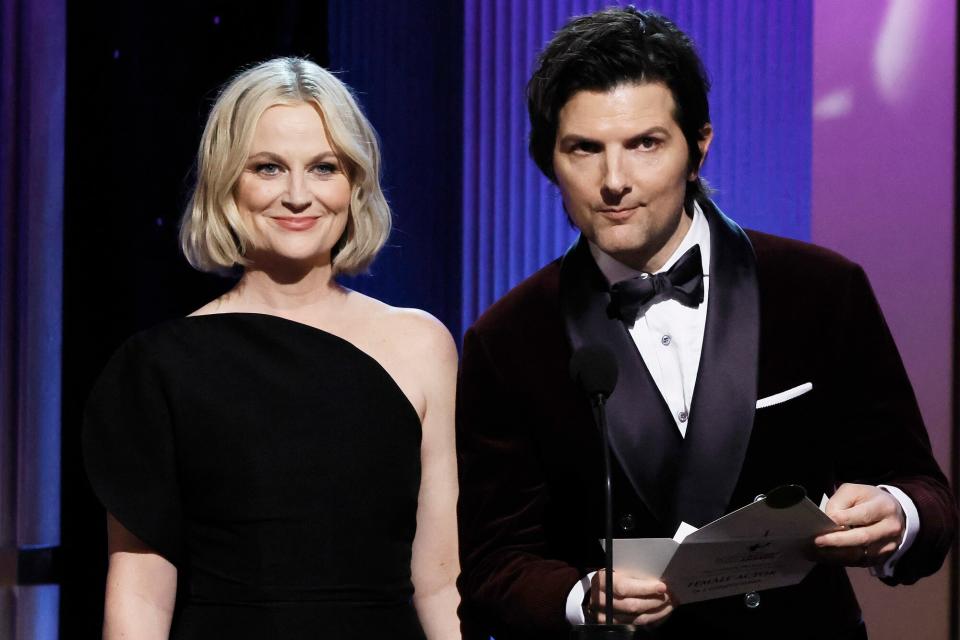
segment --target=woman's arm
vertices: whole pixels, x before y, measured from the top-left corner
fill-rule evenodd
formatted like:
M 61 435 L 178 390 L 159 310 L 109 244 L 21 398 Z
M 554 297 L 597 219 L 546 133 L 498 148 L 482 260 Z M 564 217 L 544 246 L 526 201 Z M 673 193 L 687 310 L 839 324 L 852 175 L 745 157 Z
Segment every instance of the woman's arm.
M 104 640 L 137 639 L 137 640 L 168 639 L 173 614 L 177 584 L 177 570 L 174 565 L 148 547 L 108 513 L 107 523 L 109 563 L 106 590 L 103 635 Z
M 445 640 L 461 638 L 457 608 L 460 600 L 455 581 L 459 573 L 456 513 L 458 492 L 454 428 L 454 412 L 457 359 L 456 347 L 448 331 L 437 321 L 431 318 L 419 321 L 426 330 L 426 340 L 415 340 L 419 347 L 418 367 L 425 400 L 425 410 L 422 421 L 421 476 L 416 534 L 412 551 L 412 577 L 415 588 L 414 605 L 428 638 Z

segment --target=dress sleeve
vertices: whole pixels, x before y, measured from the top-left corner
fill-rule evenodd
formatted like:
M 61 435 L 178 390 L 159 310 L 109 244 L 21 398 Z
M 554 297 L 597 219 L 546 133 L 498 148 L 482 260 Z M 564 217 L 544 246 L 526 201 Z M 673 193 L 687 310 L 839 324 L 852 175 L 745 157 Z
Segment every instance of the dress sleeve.
M 175 565 L 179 564 L 182 542 L 182 513 L 175 455 L 173 428 L 168 400 L 156 361 L 149 357 L 146 344 L 134 337 L 116 352 L 96 383 L 86 406 L 82 442 L 85 467 L 93 490 L 108 512 L 141 541 Z

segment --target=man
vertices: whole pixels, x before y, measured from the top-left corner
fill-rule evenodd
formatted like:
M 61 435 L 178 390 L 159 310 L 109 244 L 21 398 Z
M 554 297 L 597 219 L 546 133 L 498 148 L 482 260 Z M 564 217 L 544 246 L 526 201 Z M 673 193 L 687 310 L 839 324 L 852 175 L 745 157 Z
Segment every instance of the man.
M 909 381 L 862 269 L 826 249 L 739 228 L 708 200 L 698 174 L 712 139 L 705 73 L 690 40 L 664 17 L 630 8 L 609 10 L 573 20 L 550 41 L 528 86 L 532 157 L 559 188 L 569 220 L 581 230 L 581 239 L 562 257 L 517 286 L 483 315 L 465 335 L 457 410 L 461 476 L 461 611 L 466 637 L 566 638 L 573 623 L 603 619 L 602 538 L 604 517 L 601 444 L 587 398 L 568 376 L 572 351 L 585 344 L 605 344 L 617 357 L 620 379 L 606 406 L 615 461 L 613 485 L 616 537 L 671 537 L 681 520 L 699 527 L 783 484 L 800 484 L 815 501 L 828 494 L 827 513 L 846 529 L 815 539 L 821 561 L 800 585 L 675 607 L 668 587 L 657 580 L 614 575 L 615 622 L 636 624 L 657 637 L 866 638 L 866 632 L 843 566 L 869 566 L 890 584 L 909 583 L 938 570 L 953 538 L 957 513 L 945 479 L 936 465 Z

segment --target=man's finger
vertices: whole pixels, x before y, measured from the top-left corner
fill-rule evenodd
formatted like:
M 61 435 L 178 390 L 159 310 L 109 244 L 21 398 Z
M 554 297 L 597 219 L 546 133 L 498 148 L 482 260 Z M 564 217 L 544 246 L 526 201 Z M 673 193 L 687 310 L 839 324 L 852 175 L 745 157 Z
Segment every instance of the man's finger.
M 884 562 L 899 548 L 899 539 L 888 535 L 869 539 L 860 544 L 854 543 L 866 530 L 854 530 L 847 532 L 839 532 L 845 535 L 850 534 L 854 535 L 842 538 L 839 544 L 830 544 L 818 545 L 817 552 L 817 560 L 830 564 L 839 564 L 849 566 L 875 566 Z
M 901 508 L 893 496 L 884 492 L 878 492 L 878 494 L 850 508 L 834 513 L 831 517 L 839 524 L 850 526 L 867 526 L 888 518 L 900 519 Z
M 872 501 L 866 501 L 838 511 L 828 515 L 838 524 L 850 527 L 857 527 L 870 525 L 884 517 L 879 511 L 878 505 Z
M 624 597 L 614 596 L 613 602 L 615 611 L 634 613 L 641 612 L 653 606 L 658 606 L 669 599 L 665 592 L 656 592 Z M 591 594 L 591 606 L 599 610 L 606 606 L 606 594 L 603 590 L 599 590 Z
M 665 594 L 640 598 L 632 598 L 614 599 L 614 614 L 629 614 L 635 617 L 641 614 L 659 609 L 668 604 L 670 599 Z
M 661 596 L 666 593 L 667 589 L 665 584 L 659 580 L 651 578 L 641 578 L 619 577 L 614 574 L 614 596 L 617 598 L 630 598 L 656 596 Z
M 653 626 L 665 620 L 673 611 L 673 604 L 663 604 L 665 605 L 655 610 L 648 611 L 634 619 L 633 624 L 640 626 Z
M 613 622 L 617 624 L 631 624 L 639 626 L 644 626 L 653 625 L 663 620 L 671 614 L 673 610 L 672 604 L 666 603 L 662 603 L 657 607 L 638 614 L 621 613 L 615 612 L 613 618 Z M 602 611 L 597 617 L 597 622 L 601 624 L 605 622 L 605 615 Z
M 666 593 L 667 589 L 663 582 L 654 578 L 634 578 L 614 573 L 613 580 L 613 592 L 615 598 L 622 598 L 654 596 Z M 603 570 L 599 570 L 593 577 L 591 589 L 601 594 L 606 591 L 606 583 Z
M 861 547 L 874 541 L 875 537 L 875 533 L 871 531 L 872 527 L 857 527 L 851 529 L 824 534 L 817 537 L 813 541 L 818 548 L 828 547 L 845 548 Z
M 885 518 L 868 526 L 856 527 L 846 530 L 833 532 L 817 536 L 813 541 L 818 548 L 827 547 L 860 547 L 877 543 L 881 545 L 891 542 L 899 543 L 902 533 L 902 524 L 895 518 Z
M 850 507 L 856 504 L 863 499 L 865 488 L 870 488 L 865 485 L 846 483 L 840 486 L 830 498 L 825 507 L 825 511 L 829 516 L 832 511 L 839 511 Z

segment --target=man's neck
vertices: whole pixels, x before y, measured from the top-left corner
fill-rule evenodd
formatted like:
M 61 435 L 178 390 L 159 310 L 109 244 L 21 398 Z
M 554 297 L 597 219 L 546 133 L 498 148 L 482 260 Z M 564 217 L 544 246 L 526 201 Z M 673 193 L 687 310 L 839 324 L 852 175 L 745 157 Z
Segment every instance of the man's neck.
M 604 275 L 610 284 L 648 273 L 656 273 L 670 269 L 683 253 L 695 244 L 700 244 L 704 263 L 704 274 L 708 273 L 710 249 L 709 244 L 709 226 L 704 213 L 697 204 L 694 204 L 693 214 L 686 231 L 674 245 L 673 251 L 669 253 L 658 269 L 651 271 L 636 268 L 625 262 L 604 252 L 591 241 L 589 245 L 592 256 Z

